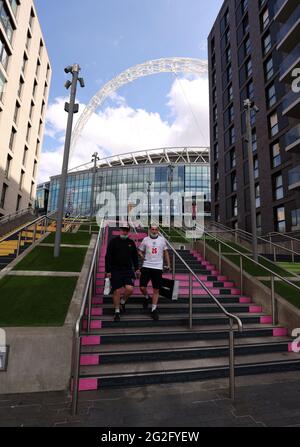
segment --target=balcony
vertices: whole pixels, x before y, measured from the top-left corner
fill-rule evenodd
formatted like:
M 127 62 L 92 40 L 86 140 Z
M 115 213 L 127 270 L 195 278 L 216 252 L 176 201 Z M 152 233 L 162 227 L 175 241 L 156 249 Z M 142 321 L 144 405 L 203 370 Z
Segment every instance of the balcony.
M 282 104 L 283 111 L 283 115 L 285 115 L 292 118 L 300 119 L 300 93 L 296 93 L 291 90 L 284 98 Z
M 288 84 L 291 84 L 294 79 L 292 76 L 292 72 L 295 68 L 300 67 L 300 41 L 295 48 L 293 50 L 285 59 L 282 64 L 280 68 L 280 82 L 284 82 Z
M 285 146 L 285 151 L 288 152 L 299 151 L 300 147 L 300 125 L 298 125 L 285 134 L 282 141 L 284 148 Z
M 286 22 L 293 11 L 297 6 L 298 4 L 298 0 L 278 0 L 275 2 L 274 11 L 274 17 L 275 21 L 282 23 Z
M 292 189 L 300 188 L 300 166 L 298 166 L 290 171 L 289 170 L 288 176 L 289 190 L 294 190 Z
M 297 44 L 298 44 L 300 32 L 300 4 L 298 1 L 298 6 L 294 10 L 285 23 L 281 28 L 278 34 L 277 41 L 279 42 L 277 46 L 277 50 L 287 53 L 290 53 Z

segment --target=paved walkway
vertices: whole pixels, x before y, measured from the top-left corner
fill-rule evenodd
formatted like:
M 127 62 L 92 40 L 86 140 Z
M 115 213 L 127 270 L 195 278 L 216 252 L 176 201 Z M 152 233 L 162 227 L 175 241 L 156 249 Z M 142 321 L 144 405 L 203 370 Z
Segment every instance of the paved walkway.
M 300 426 L 300 387 L 299 372 L 262 376 L 243 377 L 237 379 L 237 398 L 234 404 L 227 397 L 227 381 L 223 380 L 191 383 L 150 386 L 141 388 L 117 389 L 111 389 L 88 393 L 80 397 L 78 415 L 73 418 L 70 414 L 70 396 L 63 392 L 8 396 L 0 396 L 0 426 L 36 426 L 77 427 L 81 426 L 96 427 L 173 427 L 265 427 Z

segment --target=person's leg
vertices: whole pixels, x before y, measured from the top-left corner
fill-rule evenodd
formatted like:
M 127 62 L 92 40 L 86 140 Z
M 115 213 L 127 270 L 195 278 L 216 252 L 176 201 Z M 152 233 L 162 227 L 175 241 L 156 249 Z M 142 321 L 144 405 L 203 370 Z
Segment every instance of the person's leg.
M 140 290 L 142 294 L 144 297 L 143 304 L 143 308 L 146 309 L 147 309 L 149 304 L 150 304 L 150 297 L 148 293 L 147 287 L 150 280 L 149 273 L 149 269 L 142 268 L 141 270 L 140 285 Z
M 157 308 L 159 299 L 160 289 L 162 277 L 162 271 L 160 270 L 153 270 L 152 272 L 151 279 L 153 288 L 152 307 L 151 312 L 151 316 L 156 322 L 159 318 L 158 312 Z
M 113 293 L 113 302 L 115 315 L 114 317 L 115 321 L 119 321 L 120 319 L 120 303 L 122 290 L 121 288 L 116 290 Z

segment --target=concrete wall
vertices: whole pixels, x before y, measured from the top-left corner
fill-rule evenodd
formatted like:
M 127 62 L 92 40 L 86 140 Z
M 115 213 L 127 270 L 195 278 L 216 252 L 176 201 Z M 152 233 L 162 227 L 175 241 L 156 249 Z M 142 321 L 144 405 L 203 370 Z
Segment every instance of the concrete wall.
M 91 242 L 87 252 L 83 268 L 76 286 L 65 322 L 64 327 L 40 328 L 6 328 L 7 344 L 10 348 L 8 362 L 8 368 L 6 372 L 0 372 L 0 394 L 58 391 L 67 390 L 70 384 L 72 361 L 73 333 L 76 321 L 79 315 L 85 286 L 96 240 L 96 236 L 92 236 Z
M 264 312 L 270 315 L 272 314 L 271 296 L 271 292 L 269 288 L 265 286 L 259 281 L 244 271 L 243 294 L 252 298 L 255 303 L 262 306 Z M 300 310 L 281 297 L 280 295 L 276 294 L 278 317 L 279 324 L 289 329 L 290 333 L 294 328 L 300 328 Z M 227 259 L 222 259 L 222 274 L 227 276 L 236 283 L 237 287 L 240 287 L 240 270 L 237 266 Z M 219 261 L 218 253 L 206 244 L 206 259 L 218 267 Z M 197 242 L 196 247 L 201 252 L 203 252 L 203 242 Z

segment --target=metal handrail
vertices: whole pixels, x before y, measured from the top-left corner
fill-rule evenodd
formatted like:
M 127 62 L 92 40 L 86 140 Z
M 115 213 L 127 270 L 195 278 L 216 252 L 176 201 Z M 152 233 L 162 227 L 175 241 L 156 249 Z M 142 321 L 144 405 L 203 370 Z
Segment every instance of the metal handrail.
M 73 366 L 72 368 L 73 372 L 72 409 L 72 413 L 74 416 L 77 412 L 79 384 L 80 357 L 81 343 L 81 322 L 85 314 L 86 308 L 88 308 L 87 323 L 87 334 L 90 334 L 91 324 L 92 294 L 93 289 L 95 286 L 98 268 L 100 249 L 101 244 L 103 241 L 104 230 L 106 227 L 104 224 L 104 219 L 102 219 L 90 267 L 84 291 L 82 303 L 79 316 L 75 324 L 73 346 Z
M 291 249 L 288 248 L 273 242 L 272 240 L 265 239 L 264 237 L 260 236 L 257 239 L 265 244 L 266 244 L 270 245 L 273 250 L 274 258 L 274 262 L 276 262 L 276 248 L 280 249 L 286 252 L 291 254 L 292 258 L 292 262 L 295 262 L 295 256 L 300 256 L 300 253 L 294 250 L 293 246 L 293 244 Z M 239 237 L 247 239 L 248 237 L 248 241 L 251 242 L 252 240 L 252 234 L 244 230 L 240 229 L 232 229 L 228 228 L 224 225 L 217 223 L 213 222 L 212 225 L 219 227 L 223 227 L 224 230 L 218 231 L 221 233 L 226 233 L 226 232 L 235 234 L 236 237 L 239 234 L 243 234 L 239 236 Z M 300 242 L 300 240 L 299 239 L 289 238 L 299 242 Z M 272 232 L 268 235 L 271 236 Z M 211 233 L 215 233 L 212 230 Z M 278 234 L 282 234 L 280 233 L 275 233 Z
M 180 260 L 189 272 L 189 326 L 191 330 L 193 326 L 193 283 L 192 278 L 193 276 L 196 280 L 212 299 L 219 308 L 229 319 L 229 323 L 230 327 L 229 332 L 229 353 L 230 351 L 229 360 L 230 377 L 229 380 L 229 391 L 230 397 L 233 401 L 235 398 L 235 360 L 234 349 L 235 351 L 234 342 L 234 322 L 237 323 L 239 332 L 243 332 L 243 324 L 240 318 L 233 314 L 229 313 L 200 279 L 194 271 L 190 267 L 180 255 L 176 249 L 172 246 L 170 242 L 166 239 L 167 246 L 172 250 L 173 256 L 173 275 L 174 277 L 175 259 L 175 255 Z M 166 233 L 163 231 L 160 227 L 161 233 Z
M 206 245 L 206 235 L 216 240 L 219 244 L 219 270 L 221 270 L 222 256 L 222 244 L 229 248 L 240 256 L 240 262 L 241 284 L 241 289 L 243 289 L 243 277 L 244 273 L 243 262 L 243 257 L 266 271 L 270 274 L 271 278 L 271 289 L 272 311 L 272 317 L 273 325 L 277 324 L 276 306 L 275 287 L 275 278 L 293 287 L 300 292 L 300 287 L 295 284 L 267 267 L 256 261 L 246 254 L 241 252 L 228 244 L 221 239 L 217 237 L 212 233 L 198 227 L 198 230 L 203 232 L 204 240 L 204 248 Z
M 0 218 L 0 225 L 2 225 L 4 223 L 8 222 L 12 219 L 16 217 L 19 217 L 26 214 L 27 213 L 31 211 L 33 215 L 34 213 L 34 212 L 33 208 L 29 207 L 28 208 L 18 211 L 14 213 L 9 214 Z
M 281 236 L 283 238 L 288 238 L 286 239 L 292 240 L 296 242 L 299 242 L 300 244 L 300 239 L 296 238 L 291 236 L 286 233 L 273 232 L 271 232 L 266 236 L 270 237 L 275 236 Z
M 65 232 L 68 232 L 72 227 L 75 223 L 76 219 L 77 221 L 80 215 L 78 215 L 72 219 L 71 222 L 68 222 L 65 229 Z

